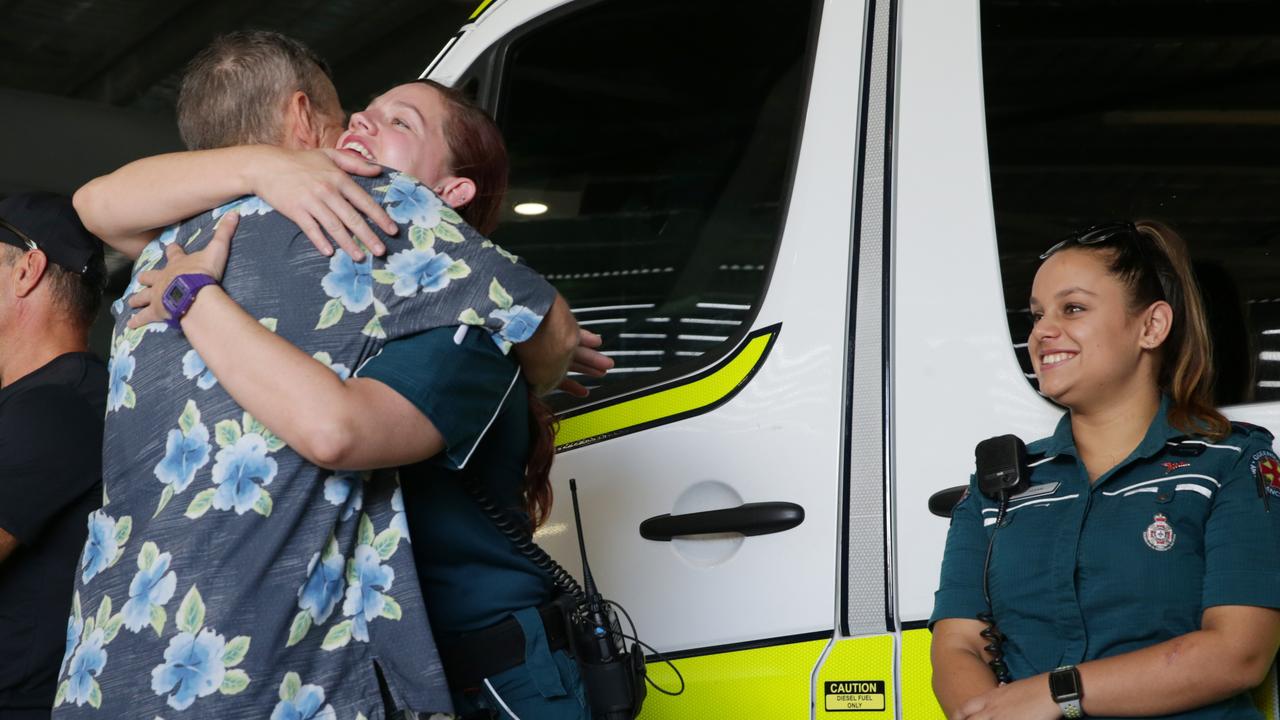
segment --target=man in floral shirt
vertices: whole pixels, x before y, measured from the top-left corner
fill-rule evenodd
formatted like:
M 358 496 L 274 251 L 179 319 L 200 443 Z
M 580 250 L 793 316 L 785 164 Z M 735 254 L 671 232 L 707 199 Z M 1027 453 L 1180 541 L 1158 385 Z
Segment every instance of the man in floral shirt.
M 118 303 L 111 358 L 104 457 L 105 506 L 91 516 L 67 630 L 66 671 L 60 676 L 54 717 L 381 718 L 385 710 L 376 674 L 380 670 L 398 706 L 417 711 L 449 710 L 449 701 L 407 542 L 398 486 L 384 482 L 366 483 L 360 474 L 329 472 L 309 463 L 234 402 L 179 331 L 159 323 L 128 330 L 130 311 Z M 393 172 L 357 181 L 400 226 L 394 238 L 380 233 L 389 259 L 356 261 L 341 251 L 329 259 L 315 252 L 301 230 L 256 197 L 234 203 L 242 218 L 223 282 L 225 292 L 266 327 L 345 376 L 392 340 L 460 321 L 482 325 L 504 346 L 529 338 L 556 296 L 539 276 L 478 236 L 435 196 L 408 176 Z M 163 263 L 163 248 L 175 242 L 190 252 L 206 245 L 225 206 L 171 228 L 142 252 L 134 275 Z

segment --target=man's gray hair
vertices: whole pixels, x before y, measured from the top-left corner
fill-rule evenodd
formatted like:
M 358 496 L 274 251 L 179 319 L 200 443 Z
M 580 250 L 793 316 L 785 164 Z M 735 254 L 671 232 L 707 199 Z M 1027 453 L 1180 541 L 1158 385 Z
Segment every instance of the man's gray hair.
M 178 123 L 181 136 L 188 149 L 197 150 L 256 143 L 279 144 L 283 139 L 282 119 L 286 103 L 295 91 L 302 90 L 318 112 L 341 112 L 328 65 L 303 43 L 273 31 L 235 31 L 217 38 L 188 64 L 182 81 L 177 104 Z

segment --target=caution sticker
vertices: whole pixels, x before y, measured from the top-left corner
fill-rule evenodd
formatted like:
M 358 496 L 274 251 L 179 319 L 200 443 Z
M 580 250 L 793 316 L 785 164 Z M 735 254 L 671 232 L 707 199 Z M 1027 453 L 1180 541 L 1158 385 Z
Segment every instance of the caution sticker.
M 885 681 L 826 681 L 825 686 L 825 710 L 831 712 L 856 711 L 882 711 L 886 710 Z

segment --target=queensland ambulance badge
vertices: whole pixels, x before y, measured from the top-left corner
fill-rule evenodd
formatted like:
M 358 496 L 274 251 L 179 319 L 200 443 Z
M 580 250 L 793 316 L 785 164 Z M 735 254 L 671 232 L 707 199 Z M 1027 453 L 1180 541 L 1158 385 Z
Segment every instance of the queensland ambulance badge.
M 1270 495 L 1274 497 L 1280 497 L 1280 460 L 1271 450 L 1264 450 L 1255 454 L 1251 459 L 1251 468 L 1255 478 L 1261 487 Z
M 1151 549 L 1158 551 L 1166 551 L 1172 548 L 1176 539 L 1175 534 L 1165 515 L 1157 513 L 1152 524 L 1148 526 L 1143 536 L 1146 543 Z

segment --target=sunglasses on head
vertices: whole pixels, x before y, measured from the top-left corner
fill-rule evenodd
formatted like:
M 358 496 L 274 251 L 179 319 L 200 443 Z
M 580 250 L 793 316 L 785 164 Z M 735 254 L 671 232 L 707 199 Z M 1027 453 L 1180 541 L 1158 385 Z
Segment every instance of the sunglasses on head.
M 3 219 L 0 219 L 0 228 L 8 231 L 24 242 L 27 250 L 35 250 L 39 249 L 38 244 L 24 233 Z M 8 243 L 16 245 L 17 243 Z
M 1083 246 L 1104 243 L 1122 237 L 1135 238 L 1140 234 L 1134 224 L 1129 222 L 1115 222 L 1096 225 L 1079 232 L 1071 234 L 1057 242 L 1039 256 L 1039 259 L 1044 260 L 1065 247 L 1071 245 Z

